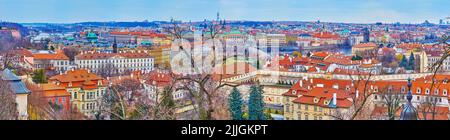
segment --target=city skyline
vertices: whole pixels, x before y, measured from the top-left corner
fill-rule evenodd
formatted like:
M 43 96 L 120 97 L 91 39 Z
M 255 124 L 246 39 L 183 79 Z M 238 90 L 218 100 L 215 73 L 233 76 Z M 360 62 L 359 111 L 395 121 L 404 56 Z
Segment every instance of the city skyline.
M 373 23 L 377 22 L 390 23 L 400 22 L 401 23 L 423 23 L 426 19 L 432 23 L 438 23 L 440 19 L 444 19 L 449 16 L 450 10 L 444 6 L 450 5 L 450 1 L 440 0 L 403 0 L 395 1 L 381 0 L 377 1 L 373 0 L 366 0 L 362 1 L 356 0 L 334 1 L 327 0 L 309 1 L 279 0 L 280 1 L 258 0 L 260 1 L 252 0 L 241 1 L 233 0 L 210 0 L 188 1 L 175 0 L 159 1 L 149 0 L 151 1 L 139 0 L 124 1 L 114 0 L 97 0 L 93 1 L 81 0 L 76 1 L 72 0 L 63 1 L 55 0 L 45 0 L 41 1 L 33 0 L 0 0 L 0 20 L 5 21 L 25 23 L 70 23 L 94 21 L 106 22 L 107 21 L 167 21 L 173 19 L 185 21 L 199 21 L 216 19 L 217 11 L 222 19 L 231 20 L 274 21 L 313 21 L 355 23 Z

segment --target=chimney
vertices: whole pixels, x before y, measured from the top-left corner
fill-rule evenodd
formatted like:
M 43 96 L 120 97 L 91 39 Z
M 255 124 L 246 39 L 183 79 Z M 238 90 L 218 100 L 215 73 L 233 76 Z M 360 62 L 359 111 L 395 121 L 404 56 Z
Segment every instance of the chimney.
M 333 98 L 332 102 L 334 106 L 337 106 L 337 94 L 335 93 L 333 93 Z

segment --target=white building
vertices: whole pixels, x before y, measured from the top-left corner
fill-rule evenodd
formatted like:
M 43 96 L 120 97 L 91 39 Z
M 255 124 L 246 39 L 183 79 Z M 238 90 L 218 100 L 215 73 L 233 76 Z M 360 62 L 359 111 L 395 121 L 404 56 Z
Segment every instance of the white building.
M 265 33 L 256 35 L 256 39 L 259 44 L 259 45 L 264 46 L 272 47 L 273 46 L 277 47 L 281 46 L 285 46 L 287 44 L 286 41 L 286 35 L 284 34 L 263 34 Z
M 92 70 L 93 72 L 97 73 L 103 70 L 108 70 L 112 74 L 119 74 L 123 73 L 127 71 L 143 71 L 148 72 L 154 70 L 154 58 L 147 53 L 143 51 L 133 51 L 114 53 L 103 53 L 91 51 L 92 52 L 84 52 L 80 54 L 75 57 L 75 63 L 78 68 L 84 68 Z

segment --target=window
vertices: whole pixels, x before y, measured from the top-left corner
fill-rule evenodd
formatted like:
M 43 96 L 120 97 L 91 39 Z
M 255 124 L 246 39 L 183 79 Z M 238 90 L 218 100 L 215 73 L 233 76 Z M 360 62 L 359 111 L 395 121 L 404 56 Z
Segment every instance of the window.
M 301 120 L 301 113 L 299 111 L 297 114 L 297 120 Z
M 416 97 L 419 102 L 420 100 L 420 96 L 418 96 Z
M 73 93 L 74 97 L 72 98 L 77 99 L 77 92 L 74 92 L 74 95 Z
M 301 110 L 301 104 L 298 104 L 297 109 L 300 110 Z
M 304 110 L 308 110 L 308 105 L 304 105 Z
M 296 90 L 292 90 L 292 94 L 295 95 L 297 94 L 297 91 Z
M 431 91 L 427 88 L 425 91 L 426 94 L 429 94 L 430 92 Z
M 416 93 L 420 94 L 421 93 L 421 89 L 419 88 L 417 88 Z
M 95 96 L 94 92 L 88 92 L 87 95 L 87 99 L 94 99 L 94 94 Z
M 323 110 L 323 108 L 321 107 L 319 107 L 319 111 L 322 112 Z
M 290 112 L 289 109 L 289 104 L 287 104 L 286 107 L 285 111 L 286 109 L 286 112 Z
M 319 116 L 319 120 L 322 120 L 322 118 L 323 117 Z
M 317 120 L 317 116 L 313 116 L 314 120 Z
M 443 95 L 446 96 L 447 96 L 447 90 L 445 88 L 443 91 Z
M 308 120 L 308 114 L 305 114 L 304 118 L 306 118 L 303 120 Z
M 378 96 L 376 94 L 374 98 L 376 101 L 378 98 Z
M 439 89 L 435 89 L 434 94 L 434 95 L 438 95 L 439 91 Z
M 314 106 L 314 111 L 317 111 L 317 106 Z

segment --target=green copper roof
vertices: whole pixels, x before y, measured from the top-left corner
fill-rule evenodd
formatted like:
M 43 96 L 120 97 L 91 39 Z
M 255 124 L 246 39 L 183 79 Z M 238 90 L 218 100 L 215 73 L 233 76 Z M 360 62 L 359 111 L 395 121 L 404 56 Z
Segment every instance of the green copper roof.
M 87 38 L 90 39 L 97 39 L 97 34 L 91 32 L 87 34 Z
M 72 41 L 76 38 L 72 37 L 67 37 L 66 39 L 70 41 Z

